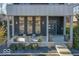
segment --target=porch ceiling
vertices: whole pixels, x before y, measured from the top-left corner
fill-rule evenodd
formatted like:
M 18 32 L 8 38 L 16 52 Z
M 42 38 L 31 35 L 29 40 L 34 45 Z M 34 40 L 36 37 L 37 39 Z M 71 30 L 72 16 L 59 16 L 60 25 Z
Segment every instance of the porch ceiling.
M 58 16 L 71 15 L 73 14 L 72 9 L 73 11 L 72 6 L 66 5 L 8 5 L 7 8 L 7 15 L 12 15 L 21 16 L 19 15 L 24 16 L 49 16 L 47 15 L 52 16 Z

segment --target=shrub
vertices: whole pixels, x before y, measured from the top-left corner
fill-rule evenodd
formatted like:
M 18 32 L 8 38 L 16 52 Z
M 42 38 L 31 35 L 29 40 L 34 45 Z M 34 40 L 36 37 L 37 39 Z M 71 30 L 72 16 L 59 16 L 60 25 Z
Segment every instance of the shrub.
M 73 29 L 73 47 L 77 49 L 79 49 L 79 24 L 77 27 L 76 25 Z
M 70 28 L 68 27 L 66 27 L 66 34 L 70 34 Z
M 74 36 L 73 47 L 77 49 L 79 49 L 79 32 L 74 31 L 74 35 L 72 36 Z
M 25 49 L 25 45 L 20 43 L 18 44 L 11 44 L 9 48 L 13 51 L 20 50 L 24 50 Z
M 6 31 L 4 27 L 4 26 L 0 26 L 0 43 L 2 44 L 4 42 L 6 34 L 5 36 L 6 33 Z
M 25 44 L 20 43 L 18 44 L 11 44 L 9 48 L 13 51 L 20 50 L 33 49 L 34 49 L 38 48 L 38 44 L 37 43 L 33 43 L 27 46 L 25 46 Z
M 39 38 L 38 42 L 42 42 L 41 38 L 40 40 Z
M 28 46 L 29 49 L 34 49 L 38 48 L 38 44 L 37 43 L 33 43 L 29 45 Z
M 77 49 L 79 49 L 79 14 L 76 14 L 75 17 L 76 17 L 78 21 L 77 20 L 77 25 L 78 26 L 74 27 L 74 32 L 73 37 L 74 35 L 73 47 Z
M 70 28 L 68 27 L 66 27 L 66 41 L 69 41 L 70 37 Z
M 24 50 L 25 49 L 25 45 L 21 43 L 19 43 L 18 45 L 17 43 L 17 48 L 18 50 L 22 50 L 23 49 Z
M 15 44 L 11 44 L 9 48 L 13 51 L 17 50 L 17 45 Z

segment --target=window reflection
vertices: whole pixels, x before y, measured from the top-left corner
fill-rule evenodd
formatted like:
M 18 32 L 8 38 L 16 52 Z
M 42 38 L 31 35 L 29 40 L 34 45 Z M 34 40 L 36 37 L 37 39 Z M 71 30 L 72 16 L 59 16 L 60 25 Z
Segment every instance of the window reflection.
M 32 23 L 33 25 L 32 17 L 27 17 L 27 32 L 28 34 L 32 34 Z
M 19 17 L 19 29 L 20 33 L 24 33 L 24 17 Z
M 40 34 L 41 30 L 41 20 L 40 22 L 41 18 L 42 17 L 35 17 L 35 30 L 36 34 Z

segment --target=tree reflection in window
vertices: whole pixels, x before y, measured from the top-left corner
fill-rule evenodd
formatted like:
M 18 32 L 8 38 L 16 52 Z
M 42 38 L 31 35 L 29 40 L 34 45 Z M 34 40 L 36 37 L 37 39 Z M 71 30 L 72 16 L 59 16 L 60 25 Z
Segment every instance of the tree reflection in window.
M 19 30 L 22 35 L 24 32 L 24 17 L 19 17 Z
M 27 17 L 27 32 L 28 34 L 32 34 L 32 23 L 33 25 L 32 17 Z
M 41 18 L 42 17 L 37 16 L 39 17 L 35 17 L 35 30 L 36 34 L 40 34 L 41 30 L 41 20 L 40 22 Z

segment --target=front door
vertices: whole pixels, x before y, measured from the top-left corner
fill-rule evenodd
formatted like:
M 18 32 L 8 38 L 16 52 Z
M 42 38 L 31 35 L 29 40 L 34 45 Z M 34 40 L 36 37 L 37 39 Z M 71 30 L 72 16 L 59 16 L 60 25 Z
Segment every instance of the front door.
M 49 30 L 49 34 L 52 35 L 56 35 L 57 33 L 57 20 L 51 19 L 49 19 L 48 30 Z

